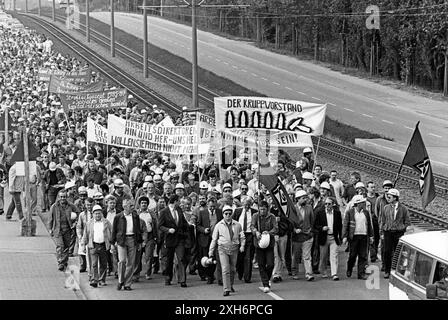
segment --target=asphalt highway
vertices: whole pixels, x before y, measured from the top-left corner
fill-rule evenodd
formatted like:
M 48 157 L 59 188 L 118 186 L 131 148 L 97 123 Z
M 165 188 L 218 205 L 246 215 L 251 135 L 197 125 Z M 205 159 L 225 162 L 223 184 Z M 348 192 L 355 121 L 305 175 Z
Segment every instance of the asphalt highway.
M 414 94 L 336 72 L 315 64 L 256 48 L 253 43 L 231 40 L 206 32 L 198 31 L 198 60 L 199 66 L 234 81 L 243 86 L 272 97 L 305 101 L 327 103 L 327 113 L 330 118 L 391 138 L 399 144 L 407 145 L 410 139 L 416 123 L 420 121 L 420 129 L 431 159 L 448 164 L 448 103 L 425 98 Z M 191 27 L 171 22 L 160 18 L 148 16 L 148 36 L 151 43 L 191 61 Z M 143 39 L 141 14 L 116 13 L 115 27 Z M 110 12 L 92 12 L 90 16 L 110 24 Z

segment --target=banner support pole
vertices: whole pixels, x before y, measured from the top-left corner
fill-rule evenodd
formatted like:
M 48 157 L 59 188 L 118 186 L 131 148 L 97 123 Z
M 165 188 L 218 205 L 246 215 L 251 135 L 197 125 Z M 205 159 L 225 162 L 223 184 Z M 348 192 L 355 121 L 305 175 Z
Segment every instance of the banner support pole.
M 313 162 L 312 174 L 314 171 L 314 169 L 316 165 L 317 157 L 320 144 L 321 138 L 321 136 L 319 136 L 317 145 L 315 154 L 314 155 L 314 164 Z

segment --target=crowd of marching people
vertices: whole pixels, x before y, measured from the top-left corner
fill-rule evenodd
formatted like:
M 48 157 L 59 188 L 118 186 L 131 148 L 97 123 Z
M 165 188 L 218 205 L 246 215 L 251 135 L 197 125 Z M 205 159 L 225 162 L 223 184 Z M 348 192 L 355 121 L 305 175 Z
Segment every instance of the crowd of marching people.
M 349 182 L 343 183 L 335 171 L 313 162 L 313 150 L 307 147 L 298 161 L 293 161 L 284 151 L 272 165 L 293 203 L 293 213 L 287 216 L 274 197 L 259 181 L 259 165 L 249 149 L 234 150 L 232 162 L 221 164 L 212 152 L 205 161 L 200 161 L 189 156 L 178 156 L 90 143 L 86 141 L 87 116 L 107 127 L 107 113 L 113 113 L 120 117 L 150 124 L 160 123 L 167 116 L 160 108 L 138 104 L 130 97 L 127 107 L 109 110 L 91 110 L 64 112 L 58 95 L 48 92 L 48 83 L 38 80 L 38 70 L 43 67 L 63 71 L 89 70 L 88 63 L 53 51 L 51 40 L 31 30 L 17 32 L 3 27 L 0 31 L 1 108 L 10 114 L 15 130 L 12 136 L 2 136 L 0 174 L 0 215 L 6 209 L 6 219 L 11 219 L 16 209 L 20 220 L 24 215 L 21 198 L 24 192 L 24 177 L 17 174 L 11 159 L 22 138 L 18 128 L 26 128 L 26 134 L 39 152 L 36 169 L 30 175 L 30 210 L 36 215 L 38 206 L 48 218 L 48 227 L 56 242 L 58 270 L 65 271 L 69 257 L 79 255 L 81 272 L 87 272 L 91 287 L 103 286 L 116 278 L 118 290 L 132 290 L 132 283 L 150 279 L 159 272 L 164 276 L 166 285 L 171 285 L 175 274 L 181 287 L 187 287 L 187 277 L 197 277 L 205 283 L 222 285 L 224 297 L 234 292 L 235 275 L 241 282 L 252 283 L 254 269 L 258 269 L 264 291 L 269 292 L 273 283 L 279 283 L 285 279 L 313 281 L 317 277 L 340 280 L 339 258 L 341 245 L 347 244 L 348 255 L 346 276 L 351 277 L 357 260 L 357 279 L 367 279 L 366 266 L 381 258 L 385 279 L 389 276 L 393 253 L 399 238 L 411 226 L 408 211 L 400 201 L 400 194 L 391 181 L 383 181 L 381 196 L 374 181 L 362 181 L 360 173 L 352 172 Z M 190 124 L 192 120 L 188 112 L 184 112 L 174 121 L 176 125 Z M 12 200 L 7 210 L 3 202 L 5 192 L 11 192 Z M 103 80 L 98 73 L 91 71 L 91 82 Z M 114 87 L 106 82 L 105 90 Z

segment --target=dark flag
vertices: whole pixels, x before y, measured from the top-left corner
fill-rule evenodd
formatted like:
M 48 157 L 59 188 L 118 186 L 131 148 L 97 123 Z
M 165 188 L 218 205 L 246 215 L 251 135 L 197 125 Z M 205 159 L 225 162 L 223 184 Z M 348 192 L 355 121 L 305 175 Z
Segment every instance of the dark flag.
M 11 165 L 16 162 L 19 162 L 24 161 L 24 147 L 23 140 L 21 140 L 18 145 L 16 150 L 12 156 L 11 161 Z M 29 161 L 36 161 L 37 157 L 41 156 L 37 148 L 32 142 L 32 141 L 28 140 L 28 149 Z
M 406 165 L 413 168 L 420 173 L 419 186 L 419 190 L 422 197 L 422 207 L 424 208 L 434 199 L 436 195 L 435 191 L 434 180 L 430 160 L 421 135 L 418 127 L 419 123 L 418 122 L 403 160 L 402 165 Z

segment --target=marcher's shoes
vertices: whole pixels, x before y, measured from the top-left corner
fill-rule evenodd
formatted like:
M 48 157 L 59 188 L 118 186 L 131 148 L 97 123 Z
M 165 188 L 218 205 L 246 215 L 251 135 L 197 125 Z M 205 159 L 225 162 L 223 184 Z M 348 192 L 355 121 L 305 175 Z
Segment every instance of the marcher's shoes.
M 339 277 L 337 275 L 333 275 L 332 278 L 333 281 L 338 281 L 339 279 Z
M 80 269 L 80 271 L 78 272 L 82 273 L 86 272 L 86 269 Z
M 98 287 L 98 284 L 93 282 L 89 284 L 91 285 L 89 286 L 96 288 Z
M 273 282 L 276 283 L 280 282 L 281 281 L 279 277 L 273 277 Z
M 207 280 L 206 277 L 201 277 L 200 280 L 202 281 L 206 281 Z
M 231 290 L 232 291 L 230 292 L 235 293 L 235 290 L 232 285 Z
M 147 280 L 151 280 L 153 278 L 151 276 L 147 275 L 145 275 L 145 279 Z
M 346 274 L 349 279 L 352 275 L 352 271 L 351 270 L 347 270 Z
M 182 288 L 186 288 L 187 286 L 188 285 L 184 282 L 183 282 L 180 284 Z
M 171 282 L 169 281 L 165 281 L 165 286 L 170 286 L 171 284 Z
M 101 281 L 100 283 L 99 281 L 99 286 L 107 286 L 107 284 L 106 283 Z
M 358 275 L 358 279 L 363 280 L 367 280 L 368 278 L 368 276 L 364 274 L 360 275 Z
M 188 274 L 193 275 L 197 275 L 196 271 L 193 270 L 188 272 L 190 273 Z
M 380 271 L 383 272 L 385 271 L 385 267 L 383 264 Z
M 314 276 L 310 275 L 307 275 L 306 278 L 307 281 L 313 281 L 314 280 Z
M 389 279 L 390 275 L 390 273 L 386 272 L 384 275 L 384 279 Z
M 124 283 L 118 283 L 117 286 L 117 290 L 121 290 L 124 285 Z
M 224 291 L 223 296 L 229 296 L 230 294 L 230 292 L 228 291 Z
M 60 265 L 58 268 L 59 271 L 64 271 L 65 267 L 64 265 Z
M 264 287 L 263 292 L 265 293 L 269 293 L 270 292 L 270 288 L 268 287 Z
M 125 286 L 124 289 L 126 291 L 132 291 L 133 289 L 129 286 Z
M 212 279 L 208 279 L 207 282 L 207 284 L 213 284 L 214 280 Z
M 252 281 L 250 280 L 244 280 L 245 283 L 252 283 Z

